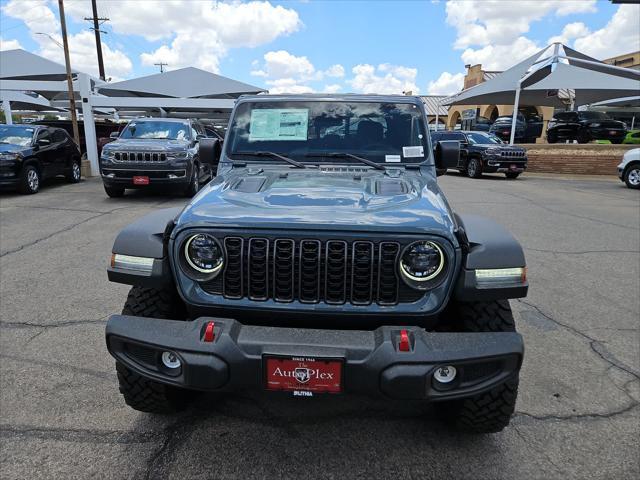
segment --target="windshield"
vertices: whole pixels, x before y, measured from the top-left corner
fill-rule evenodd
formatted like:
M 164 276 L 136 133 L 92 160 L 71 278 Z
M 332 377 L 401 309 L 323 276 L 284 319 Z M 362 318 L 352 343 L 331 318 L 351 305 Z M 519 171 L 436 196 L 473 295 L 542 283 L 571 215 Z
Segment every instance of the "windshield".
M 140 121 L 131 121 L 120 135 L 120 139 L 159 139 L 182 140 L 187 140 L 190 138 L 188 125 L 184 123 L 178 122 L 141 121 Z
M 325 160 L 351 162 L 356 160 L 347 156 L 336 157 L 338 153 L 355 155 L 380 163 L 416 163 L 424 161 L 429 153 L 424 120 L 421 110 L 415 104 L 313 101 L 262 101 L 241 103 L 237 108 L 225 141 L 228 155 L 250 156 L 252 152 L 274 152 L 302 162 L 317 162 L 323 154 L 327 155 Z M 268 157 L 261 156 L 260 160 L 269 161 Z
M 31 143 L 35 129 L 31 127 L 19 126 L 8 126 L 4 125 L 0 127 L 0 143 L 5 144 L 12 144 L 22 146 L 29 146 Z
M 467 137 L 470 144 L 495 144 L 502 143 L 498 138 L 493 135 L 486 134 L 482 133 L 477 133 L 467 133 Z
M 580 111 L 579 116 L 586 120 L 606 120 L 610 118 L 605 114 L 601 112 L 597 112 L 585 111 L 586 112 L 581 112 Z

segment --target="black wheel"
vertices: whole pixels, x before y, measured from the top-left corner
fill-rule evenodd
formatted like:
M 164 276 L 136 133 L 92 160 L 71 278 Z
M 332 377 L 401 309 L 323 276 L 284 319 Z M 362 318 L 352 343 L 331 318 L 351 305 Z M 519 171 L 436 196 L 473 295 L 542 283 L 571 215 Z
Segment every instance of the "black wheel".
M 503 430 L 509 423 L 515 408 L 519 381 L 518 376 L 514 376 L 503 383 L 486 392 L 469 398 L 439 403 L 437 406 L 443 419 L 460 430 L 473 433 L 494 433 Z M 508 300 L 498 300 L 491 302 L 485 302 L 453 303 L 449 305 L 443 325 L 448 331 L 475 332 L 516 332 L 515 324 Z
M 480 160 L 476 158 L 471 158 L 467 165 L 466 173 L 468 177 L 473 178 L 480 178 L 482 175 L 482 165 Z
M 23 167 L 20 177 L 18 185 L 18 191 L 23 194 L 34 194 L 38 192 L 40 187 L 41 181 L 41 175 L 39 169 L 33 164 L 28 164 Z
M 70 183 L 79 183 L 81 179 L 81 165 L 79 159 L 74 159 L 70 169 L 65 176 L 66 180 Z
M 624 181 L 628 188 L 635 189 L 640 189 L 640 164 L 635 164 L 628 167 L 625 172 L 623 177 Z
M 144 378 L 116 361 L 116 368 L 120 392 L 124 397 L 126 404 L 139 411 L 153 413 L 172 413 L 183 409 L 188 405 L 192 392 Z M 122 312 L 123 315 L 131 315 L 154 318 L 179 320 L 186 319 L 186 311 L 184 305 L 175 291 L 133 286 L 129 293 Z
M 577 142 L 581 144 L 588 143 L 591 139 L 589 132 L 585 130 L 580 130 L 577 135 Z
M 557 142 L 558 140 L 557 133 L 553 131 L 548 131 L 547 134 L 547 142 L 551 144 L 553 144 Z
M 517 179 L 520 174 L 520 172 L 506 172 L 505 174 L 508 179 Z
M 192 171 L 191 179 L 188 185 L 185 189 L 184 196 L 191 197 L 195 196 L 198 192 L 200 188 L 199 177 L 199 166 L 196 164 L 194 164 Z
M 116 198 L 121 197 L 123 196 L 125 192 L 125 188 L 124 187 L 120 187 L 110 186 L 104 185 L 104 189 L 107 195 L 111 198 Z

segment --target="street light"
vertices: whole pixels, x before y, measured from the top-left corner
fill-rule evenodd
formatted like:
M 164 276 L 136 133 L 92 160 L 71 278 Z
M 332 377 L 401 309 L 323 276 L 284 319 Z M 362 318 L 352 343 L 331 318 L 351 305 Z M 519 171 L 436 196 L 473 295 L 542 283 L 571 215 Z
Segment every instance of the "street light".
M 51 35 L 47 33 L 41 32 L 33 32 L 37 35 L 42 35 L 47 37 L 53 41 L 55 43 L 61 48 L 64 49 L 64 46 L 59 42 Z

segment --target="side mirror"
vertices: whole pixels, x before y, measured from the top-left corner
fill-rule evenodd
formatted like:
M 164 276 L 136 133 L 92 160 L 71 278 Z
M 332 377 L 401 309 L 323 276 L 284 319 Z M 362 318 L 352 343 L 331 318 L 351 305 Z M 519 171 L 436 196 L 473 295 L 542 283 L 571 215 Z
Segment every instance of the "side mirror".
M 119 136 L 119 132 L 117 131 L 115 131 L 110 133 L 109 138 L 113 139 L 117 139 Z
M 460 155 L 460 142 L 453 140 L 447 140 L 443 141 L 439 141 L 435 148 L 435 164 L 438 176 L 445 174 L 448 168 L 454 168 L 458 166 Z
M 219 162 L 221 147 L 219 140 L 215 138 L 203 137 L 199 141 L 199 157 L 202 163 L 208 164 L 214 166 L 218 164 Z

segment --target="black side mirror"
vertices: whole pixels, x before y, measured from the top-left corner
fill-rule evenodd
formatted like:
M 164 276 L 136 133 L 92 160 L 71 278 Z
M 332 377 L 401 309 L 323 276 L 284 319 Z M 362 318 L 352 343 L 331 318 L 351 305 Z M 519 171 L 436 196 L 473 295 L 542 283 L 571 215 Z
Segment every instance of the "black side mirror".
M 117 131 L 115 131 L 110 133 L 109 138 L 113 139 L 117 139 L 119 136 L 119 132 Z
M 453 140 L 446 140 L 438 142 L 435 148 L 435 163 L 437 174 L 441 175 L 445 174 L 448 168 L 454 168 L 458 166 L 460 154 L 460 142 Z
M 220 156 L 221 148 L 219 140 L 215 138 L 203 137 L 199 141 L 199 157 L 202 163 L 208 164 L 213 166 L 218 164 Z

